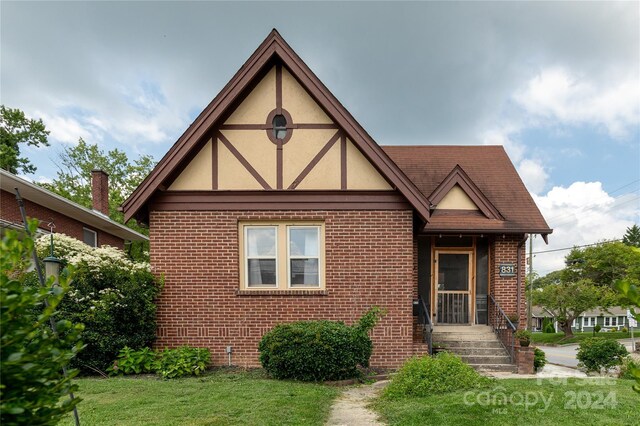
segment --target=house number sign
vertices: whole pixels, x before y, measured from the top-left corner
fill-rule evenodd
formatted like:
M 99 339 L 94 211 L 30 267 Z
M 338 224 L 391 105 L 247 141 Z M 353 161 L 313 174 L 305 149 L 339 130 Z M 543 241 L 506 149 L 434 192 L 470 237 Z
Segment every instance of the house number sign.
M 502 277 L 512 277 L 516 276 L 516 267 L 514 263 L 500 263 L 499 266 L 499 276 Z

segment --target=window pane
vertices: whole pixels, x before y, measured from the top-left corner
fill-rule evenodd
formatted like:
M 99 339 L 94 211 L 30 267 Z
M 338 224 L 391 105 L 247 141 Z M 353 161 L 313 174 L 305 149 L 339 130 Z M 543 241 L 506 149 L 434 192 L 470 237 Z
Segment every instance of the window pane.
M 96 247 L 96 233 L 92 232 L 92 231 L 87 229 L 83 229 L 83 239 L 84 243 L 92 247 Z
M 439 276 L 438 278 L 439 290 L 452 291 L 466 291 L 469 287 L 469 254 L 444 254 L 440 253 L 438 259 Z
M 258 256 L 276 256 L 276 229 L 272 227 L 249 227 L 247 230 L 247 253 L 249 257 Z
M 317 257 L 319 254 L 319 229 L 316 227 L 308 227 L 302 228 L 297 227 L 293 228 L 290 228 L 289 239 L 290 237 L 289 256 L 304 256 Z
M 262 286 L 267 285 L 276 286 L 276 259 L 248 259 L 248 286 Z
M 310 285 L 317 286 L 319 285 L 318 264 L 318 259 L 291 259 L 290 262 L 291 286 L 302 285 Z

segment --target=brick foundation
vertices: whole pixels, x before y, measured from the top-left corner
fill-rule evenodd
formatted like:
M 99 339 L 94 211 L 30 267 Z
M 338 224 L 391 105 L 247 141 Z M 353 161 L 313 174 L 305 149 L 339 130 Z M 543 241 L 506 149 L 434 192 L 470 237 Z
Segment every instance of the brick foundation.
M 151 211 L 150 216 L 151 262 L 155 273 L 165 276 L 165 285 L 158 302 L 158 348 L 188 345 L 210 348 L 214 365 L 227 364 L 226 346 L 233 346 L 232 364 L 242 366 L 259 366 L 257 345 L 262 335 L 278 323 L 306 319 L 342 320 L 351 325 L 368 308 L 375 305 L 386 308 L 389 313 L 372 332 L 374 347 L 371 366 L 395 368 L 413 354 L 412 335 L 413 330 L 412 301 L 415 292 L 414 247 L 412 232 L 412 212 L 408 210 L 385 210 L 381 211 Z M 238 222 L 242 220 L 323 220 L 325 225 L 326 271 L 326 291 L 319 295 L 299 294 L 239 295 Z

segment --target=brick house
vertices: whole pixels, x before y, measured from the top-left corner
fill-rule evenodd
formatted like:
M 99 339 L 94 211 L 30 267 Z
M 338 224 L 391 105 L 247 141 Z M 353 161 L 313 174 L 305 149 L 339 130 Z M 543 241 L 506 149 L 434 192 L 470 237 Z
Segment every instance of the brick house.
M 50 233 L 49 223 L 53 222 L 55 226 L 54 232 L 62 233 L 96 247 L 107 245 L 123 249 L 126 241 L 147 241 L 147 237 L 123 225 L 112 220 L 108 216 L 108 176 L 105 172 L 97 170 L 93 172 L 92 183 L 93 209 L 88 209 L 4 170 L 0 169 L 0 230 L 7 228 L 22 230 L 24 226 L 15 193 L 17 187 L 24 202 L 27 217 L 39 219 L 39 230 L 44 233 Z
M 371 365 L 394 368 L 411 355 L 429 351 L 424 339 L 434 325 L 441 330 L 482 334 L 490 325 L 497 332 L 504 328 L 505 313 L 518 313 L 524 325 L 524 241 L 530 232 L 546 236 L 551 232 L 501 146 L 379 146 L 274 30 L 166 154 L 147 178 L 123 205 L 126 220 L 134 218 L 149 225 L 151 260 L 154 270 L 165 277 L 165 286 L 159 299 L 157 347 L 190 345 L 210 347 L 214 364 L 227 363 L 226 346 L 232 346 L 234 365 L 258 366 L 257 345 L 262 335 L 278 323 L 303 319 L 334 319 L 351 323 L 372 305 L 387 308 L 388 314 L 372 333 L 375 347 Z

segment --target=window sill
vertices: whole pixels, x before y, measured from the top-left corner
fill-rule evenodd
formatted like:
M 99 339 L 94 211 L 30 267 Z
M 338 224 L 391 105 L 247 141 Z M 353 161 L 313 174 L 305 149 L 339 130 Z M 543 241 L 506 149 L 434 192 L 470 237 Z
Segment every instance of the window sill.
M 236 296 L 326 296 L 330 293 L 324 289 L 300 289 L 278 290 L 277 289 L 271 290 L 248 290 L 245 289 L 241 290 L 236 290 Z

